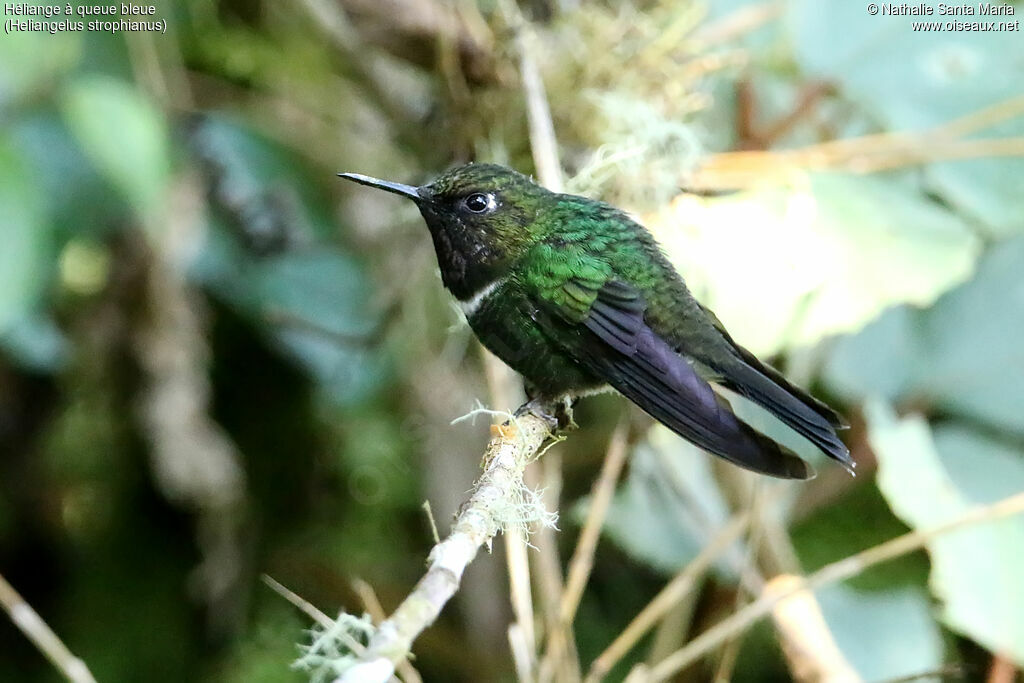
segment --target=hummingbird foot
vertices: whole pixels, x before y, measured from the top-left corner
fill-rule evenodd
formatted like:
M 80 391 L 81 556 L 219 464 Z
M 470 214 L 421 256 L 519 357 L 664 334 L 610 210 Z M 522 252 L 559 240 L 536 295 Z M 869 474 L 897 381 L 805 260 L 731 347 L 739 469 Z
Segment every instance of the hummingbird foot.
M 531 414 L 547 422 L 553 432 L 561 426 L 558 415 L 558 406 L 551 403 L 540 398 L 533 398 L 522 405 L 515 411 L 514 416 L 519 417 L 527 414 Z
M 568 396 L 554 402 L 535 397 L 518 408 L 514 413 L 517 417 L 527 414 L 531 414 L 547 422 L 551 427 L 552 431 L 570 431 L 579 427 L 573 419 L 572 400 Z

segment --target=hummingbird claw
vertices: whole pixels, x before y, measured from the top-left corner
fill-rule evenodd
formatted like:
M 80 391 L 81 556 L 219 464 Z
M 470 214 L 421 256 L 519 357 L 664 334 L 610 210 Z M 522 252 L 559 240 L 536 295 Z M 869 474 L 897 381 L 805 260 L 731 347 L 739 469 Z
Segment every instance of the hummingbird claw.
M 552 431 L 570 431 L 579 427 L 573 419 L 572 404 L 571 400 L 567 397 L 562 400 L 552 402 L 537 398 L 532 399 L 518 408 L 514 413 L 516 417 L 528 414 L 532 414 L 547 422 L 551 427 Z
M 556 406 L 539 398 L 533 398 L 522 405 L 513 413 L 517 418 L 527 414 L 531 414 L 543 420 L 548 423 L 553 431 L 559 427 L 560 423 L 559 419 L 556 415 L 558 411 Z

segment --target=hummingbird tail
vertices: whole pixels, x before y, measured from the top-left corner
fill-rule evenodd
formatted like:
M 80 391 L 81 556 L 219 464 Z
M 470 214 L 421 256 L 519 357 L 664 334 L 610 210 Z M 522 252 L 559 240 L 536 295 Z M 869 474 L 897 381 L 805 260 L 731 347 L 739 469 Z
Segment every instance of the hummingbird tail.
M 810 441 L 827 455 L 840 463 L 852 474 L 855 464 L 848 449 L 838 437 L 835 430 L 846 426 L 837 414 L 829 408 L 787 381 L 775 370 L 758 363 L 758 368 L 746 363 L 741 363 L 725 372 L 720 382 L 725 387 L 758 404 L 776 416 L 788 426 Z

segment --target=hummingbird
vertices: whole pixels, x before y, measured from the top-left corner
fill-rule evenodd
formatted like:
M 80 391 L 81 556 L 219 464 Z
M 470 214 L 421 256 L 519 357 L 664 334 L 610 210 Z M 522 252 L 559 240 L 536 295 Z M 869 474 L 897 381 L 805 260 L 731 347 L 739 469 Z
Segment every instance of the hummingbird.
M 715 314 L 696 300 L 651 233 L 619 209 L 598 200 L 549 191 L 521 173 L 499 165 L 474 163 L 451 169 L 429 184 L 417 187 L 352 173 L 337 174 L 342 178 L 408 198 L 416 204 L 431 234 L 443 283 L 458 302 L 470 326 L 483 345 L 521 375 L 532 407 L 556 404 L 612 388 L 674 432 L 704 450 L 754 472 L 787 479 L 810 479 L 815 472 L 803 459 L 737 418 L 727 400 L 712 388 L 713 383 L 758 404 L 851 472 L 855 464 L 836 431 L 847 426 L 836 412 L 794 385 L 733 340 Z

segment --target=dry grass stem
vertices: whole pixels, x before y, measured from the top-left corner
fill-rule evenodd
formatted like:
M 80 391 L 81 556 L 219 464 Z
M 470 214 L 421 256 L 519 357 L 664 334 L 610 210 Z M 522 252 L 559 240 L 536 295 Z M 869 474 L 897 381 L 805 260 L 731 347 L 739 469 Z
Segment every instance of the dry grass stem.
M 315 622 L 325 628 L 329 628 L 333 626 L 334 620 L 321 611 L 315 606 L 277 581 L 267 574 L 262 574 L 261 579 L 266 585 L 283 598 L 308 616 Z
M 770 1 L 740 8 L 723 17 L 717 21 L 706 24 L 696 30 L 690 39 L 705 48 L 728 42 L 752 31 L 780 17 L 784 9 L 783 2 Z
M 370 584 L 361 578 L 354 578 L 352 581 L 352 587 L 359 596 L 364 608 L 375 624 L 378 624 L 386 618 L 386 613 L 375 592 Z
M 813 592 L 802 587 L 803 581 L 799 576 L 783 574 L 775 577 L 767 583 L 762 595 L 767 596 L 783 593 L 790 595 L 778 603 L 772 611 L 773 620 L 790 670 L 795 680 L 805 683 L 816 683 L 822 681 L 841 683 L 856 683 L 862 680 L 854 667 L 848 662 L 835 641 Z
M 589 578 L 600 533 L 627 455 L 628 421 L 624 420 L 613 433 L 605 457 L 600 475 L 593 485 L 588 513 L 575 549 L 568 566 L 566 586 L 557 604 L 555 617 L 549 623 L 543 669 L 547 668 L 562 670 L 559 680 L 580 680 L 578 657 L 575 653 L 572 626 L 578 606 Z
M 518 623 L 511 623 L 508 628 L 508 639 L 517 676 L 517 680 L 521 683 L 530 683 L 534 680 L 533 673 L 533 663 L 534 651 L 528 646 L 522 629 Z
M 559 610 L 560 620 L 565 627 L 569 627 L 573 621 L 592 569 L 595 552 L 600 535 L 613 495 L 627 456 L 628 421 L 623 420 L 612 435 L 599 477 L 592 487 L 591 500 L 584 525 L 568 567 L 566 587 Z
M 750 520 L 749 515 L 743 514 L 735 517 L 725 526 L 716 535 L 686 567 L 672 579 L 630 623 L 627 627 L 601 654 L 592 664 L 585 680 L 589 683 L 594 683 L 604 678 L 629 650 L 677 604 L 689 594 L 716 559 L 738 539 L 747 527 Z
M 8 614 L 14 624 L 46 657 L 65 678 L 73 683 L 96 683 L 95 679 L 85 663 L 74 655 L 39 615 L 0 574 L 0 604 Z
M 539 585 L 547 638 L 560 629 L 559 610 L 564 591 L 561 560 L 554 528 L 542 527 L 537 533 L 538 562 L 535 577 Z M 580 665 L 574 641 L 570 639 L 562 641 L 557 652 L 551 651 L 550 642 L 538 666 L 538 681 L 556 681 L 569 683 L 580 680 Z M 539 466 L 542 471 L 542 480 L 536 484 L 543 489 L 546 507 L 556 508 L 560 497 L 562 484 L 562 464 L 560 453 L 556 451 L 547 456 L 527 470 L 528 483 L 532 486 L 530 480 L 531 470 L 536 471 Z
M 536 670 L 536 642 L 529 558 L 527 551 L 527 540 L 525 532 L 520 528 L 511 528 L 504 536 L 509 580 L 510 600 L 516 624 L 519 628 L 519 634 L 525 654 L 522 667 L 526 674 L 526 680 L 531 680 Z
M 751 187 L 772 178 L 785 180 L 794 172 L 812 170 L 843 171 L 862 174 L 939 161 L 1002 156 L 1024 156 L 1024 137 L 969 139 L 963 137 L 992 127 L 1004 121 L 1024 115 L 1024 95 L 1004 101 L 923 132 L 895 132 L 835 140 L 791 150 L 741 151 L 711 155 L 690 180 L 689 186 L 699 190 L 719 190 Z
M 734 612 L 748 602 L 748 596 L 754 593 L 754 586 L 763 586 L 763 578 L 759 568 L 759 556 L 764 537 L 764 528 L 763 521 L 766 514 L 765 482 L 757 478 L 746 493 L 749 500 L 746 511 L 751 521 L 748 527 L 744 559 L 740 571 L 740 578 L 735 597 Z M 728 683 L 731 679 L 742 645 L 742 633 L 728 641 L 722 649 L 714 679 L 714 683 Z M 743 472 L 742 476 L 748 479 L 749 473 Z
M 564 183 L 557 141 L 549 103 L 543 81 L 539 70 L 534 39 L 529 25 L 522 16 L 517 6 L 512 2 L 507 2 L 502 6 L 510 17 L 516 36 L 516 45 L 519 55 L 519 69 L 526 102 L 531 150 L 539 182 L 555 193 L 564 190 Z
M 1024 493 L 1020 493 L 992 504 L 976 507 L 954 520 L 924 531 L 913 531 L 826 566 L 784 591 L 768 594 L 713 626 L 648 671 L 636 671 L 631 679 L 650 683 L 666 680 L 701 658 L 737 633 L 741 632 L 772 611 L 782 601 L 802 590 L 814 590 L 858 575 L 869 568 L 922 548 L 935 537 L 965 526 L 1002 518 L 1024 512 Z
M 432 537 L 435 544 L 440 543 L 440 537 L 429 500 L 424 500 L 422 507 L 428 520 L 431 529 Z

